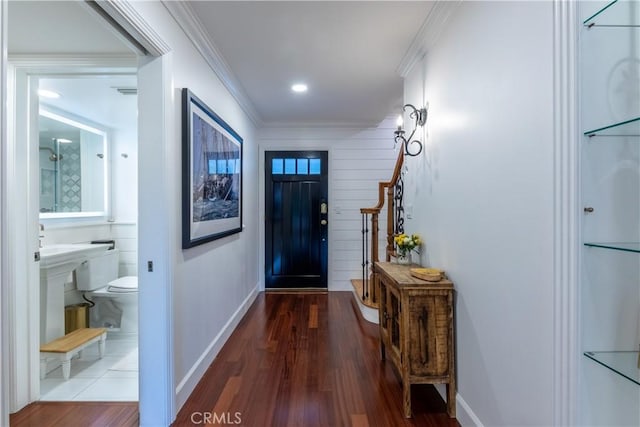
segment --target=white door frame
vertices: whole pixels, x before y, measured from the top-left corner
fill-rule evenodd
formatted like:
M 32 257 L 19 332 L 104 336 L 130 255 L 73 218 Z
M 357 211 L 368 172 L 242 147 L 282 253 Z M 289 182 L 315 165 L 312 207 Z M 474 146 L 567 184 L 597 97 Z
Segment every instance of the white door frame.
M 176 397 L 174 371 L 173 321 L 173 291 L 174 268 L 173 249 L 178 245 L 173 228 L 175 211 L 169 204 L 169 195 L 174 187 L 168 180 L 174 157 L 171 140 L 173 122 L 171 54 L 166 54 L 158 58 L 141 58 L 138 77 L 139 128 L 138 167 L 138 269 L 139 291 L 139 326 L 140 330 L 139 347 L 140 369 L 139 398 L 140 426 L 170 425 L 176 415 Z
M 32 78 L 25 68 L 10 64 L 7 71 L 8 99 L 10 107 L 7 112 L 7 133 L 8 141 L 6 153 L 6 196 L 7 206 L 13 207 L 5 212 L 5 232 L 3 236 L 3 245 L 12 249 L 5 256 L 7 270 L 5 274 L 5 301 L 8 319 L 7 326 L 3 325 L 3 332 L 7 333 L 8 340 L 9 388 L 9 408 L 12 412 L 30 402 L 39 398 L 38 356 L 39 340 L 39 265 L 34 259 L 34 252 L 38 250 L 38 207 L 33 203 L 37 195 L 37 184 L 31 176 L 36 170 L 36 149 L 37 145 L 34 141 L 34 127 L 37 123 L 34 108 L 37 103 L 35 92 L 37 88 L 37 78 Z
M 11 107 L 7 113 L 8 125 L 8 142 L 6 154 L 6 194 L 7 206 L 12 206 L 12 210 L 7 210 L 5 220 L 6 229 L 3 235 L 3 245 L 12 249 L 5 258 L 9 267 L 5 273 L 7 318 L 6 329 L 8 340 L 9 410 L 13 412 L 40 398 L 39 362 L 40 286 L 39 264 L 34 260 L 34 254 L 38 249 L 38 175 L 37 127 L 38 101 L 36 91 L 39 79 L 48 75 L 62 74 L 70 76 L 92 73 L 135 73 L 137 69 L 136 60 L 131 58 L 87 58 L 71 58 L 21 57 L 10 59 L 7 72 L 9 92 L 8 97 Z
M 140 339 L 140 391 L 139 408 L 141 426 L 169 425 L 175 418 L 175 390 L 173 352 L 173 328 L 172 289 L 174 260 L 171 255 L 175 239 L 169 226 L 172 222 L 171 209 L 167 209 L 166 198 L 161 196 L 150 203 L 146 197 L 140 205 L 139 217 L 145 217 L 145 222 L 139 221 L 138 262 L 140 267 L 146 267 L 148 261 L 155 265 L 153 273 L 140 269 L 139 277 Z M 149 55 L 139 60 L 139 75 L 145 78 L 139 89 L 139 155 L 141 167 L 139 173 L 139 187 L 144 190 L 149 183 L 155 183 L 155 188 L 173 188 L 163 175 L 164 167 L 172 154 L 168 138 L 171 133 L 173 105 L 169 48 L 127 1 L 106 0 L 99 4 L 122 27 L 126 28 L 130 38 L 135 40 L 146 49 Z M 0 74 L 2 78 L 0 93 L 2 100 L 0 139 L 3 163 L 0 167 L 0 216 L 2 223 L 0 234 L 0 270 L 3 285 L 0 297 L 0 312 L 2 316 L 0 350 L 6 349 L 12 332 L 9 319 L 10 300 L 8 296 L 17 286 L 12 266 L 8 248 L 14 248 L 6 232 L 12 226 L 7 220 L 9 212 L 27 208 L 7 203 L 16 194 L 9 185 L 10 176 L 7 167 L 11 159 L 4 155 L 17 144 L 9 137 L 6 124 L 10 125 L 6 107 L 7 91 L 10 87 L 7 80 L 7 2 L 1 1 L 0 7 L 2 55 L 0 59 Z M 6 379 L 13 375 L 8 363 L 12 356 L 1 357 L 7 353 L 0 351 L 2 366 L 2 388 L 0 392 L 0 425 L 8 425 L 9 403 L 13 397 Z M 145 196 L 146 191 L 139 191 L 140 198 Z M 150 158 L 158 162 L 151 166 Z M 33 229 L 38 224 L 30 224 Z
M 6 110 L 7 100 L 7 25 L 7 14 L 8 4 L 4 1 L 0 1 L 0 8 L 0 132 L 0 176 L 0 283 L 5 283 L 5 273 L 7 269 L 5 262 L 6 256 L 8 251 L 4 241 L 5 237 L 5 216 L 7 204 L 5 200 L 6 192 L 6 159 L 7 135 L 7 114 Z M 0 425 L 9 425 L 9 409 L 7 404 L 9 400 L 8 385 L 9 380 L 8 359 L 5 355 L 8 348 L 8 337 L 3 330 L 0 339 Z M 0 286 L 0 325 L 8 325 L 8 313 L 4 305 L 7 300 L 5 295 L 7 286 Z

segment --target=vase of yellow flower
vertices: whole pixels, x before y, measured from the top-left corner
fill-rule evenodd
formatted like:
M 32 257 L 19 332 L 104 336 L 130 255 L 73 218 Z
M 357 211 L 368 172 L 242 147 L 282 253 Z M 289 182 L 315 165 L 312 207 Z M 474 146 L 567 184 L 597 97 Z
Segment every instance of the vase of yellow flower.
M 397 264 L 406 265 L 408 265 L 412 263 L 412 259 L 410 251 L 409 253 L 402 255 L 404 254 L 398 254 L 397 259 L 396 257 L 397 263 Z
M 394 237 L 394 241 L 396 245 L 396 258 L 398 264 L 411 264 L 411 251 L 413 250 L 421 244 L 421 238 L 416 234 L 408 235 L 404 233 L 400 233 Z

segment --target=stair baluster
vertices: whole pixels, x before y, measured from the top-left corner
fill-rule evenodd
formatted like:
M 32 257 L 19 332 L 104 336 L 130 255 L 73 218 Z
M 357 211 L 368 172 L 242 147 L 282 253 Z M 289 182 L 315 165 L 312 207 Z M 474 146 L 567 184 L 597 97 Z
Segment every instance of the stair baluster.
M 390 262 L 391 256 L 395 256 L 394 234 L 404 232 L 403 184 L 401 173 L 404 157 L 404 152 L 400 149 L 391 181 L 378 183 L 378 204 L 372 208 L 361 208 L 362 222 L 362 251 L 362 281 L 363 285 L 362 296 L 363 301 L 370 299 L 370 303 L 377 304 L 377 296 L 378 284 L 376 274 L 373 268 L 374 264 L 379 261 L 379 242 L 378 238 L 379 226 L 379 215 L 386 202 L 387 208 L 387 244 L 385 250 L 385 260 Z M 369 230 L 369 217 L 371 225 Z
M 364 301 L 368 296 L 368 278 L 369 274 L 368 272 L 369 268 L 368 245 L 369 234 L 368 223 L 368 214 L 362 214 L 362 284 L 363 282 L 362 291 L 362 300 Z

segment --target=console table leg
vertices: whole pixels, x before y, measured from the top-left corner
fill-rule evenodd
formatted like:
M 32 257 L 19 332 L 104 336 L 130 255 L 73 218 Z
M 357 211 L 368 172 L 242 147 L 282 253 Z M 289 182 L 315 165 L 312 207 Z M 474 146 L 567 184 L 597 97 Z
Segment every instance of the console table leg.
M 406 418 L 411 418 L 412 415 L 411 410 L 411 384 L 403 381 L 403 399 L 404 413 Z
M 451 418 L 456 418 L 456 388 L 454 384 L 450 383 L 446 385 L 447 399 L 447 412 Z

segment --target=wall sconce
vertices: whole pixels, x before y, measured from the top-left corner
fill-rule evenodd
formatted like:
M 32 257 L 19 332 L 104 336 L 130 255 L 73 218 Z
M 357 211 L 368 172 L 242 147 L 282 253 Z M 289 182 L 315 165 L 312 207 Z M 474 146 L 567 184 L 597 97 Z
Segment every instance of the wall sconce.
M 421 128 L 425 125 L 427 118 L 427 108 L 425 107 L 418 109 L 414 106 L 410 104 L 403 105 L 403 113 L 408 109 L 410 109 L 409 117 L 414 120 L 414 126 L 412 131 L 406 139 L 404 136 L 405 132 L 403 129 L 403 114 L 399 115 L 397 122 L 398 128 L 394 133 L 395 135 L 394 139 L 396 145 L 399 143 L 404 145 L 404 154 L 410 156 L 418 156 L 422 151 L 423 145 L 418 139 L 414 140 L 412 139 L 419 125 Z M 417 151 L 410 151 L 410 145 L 417 145 Z

